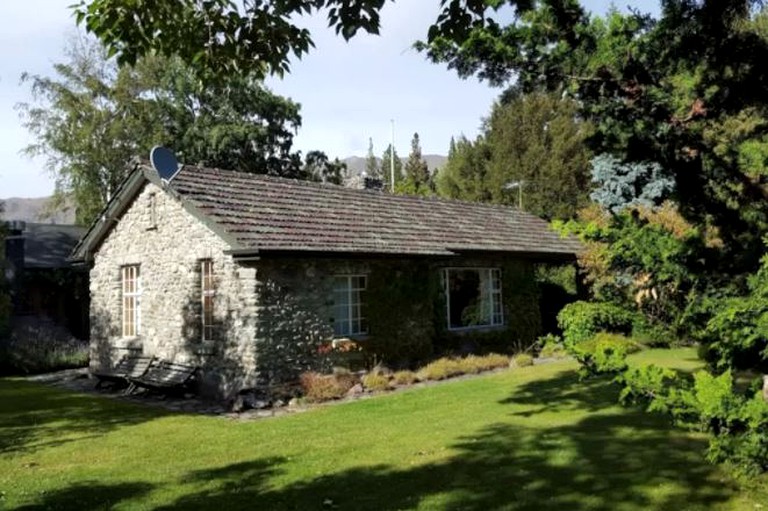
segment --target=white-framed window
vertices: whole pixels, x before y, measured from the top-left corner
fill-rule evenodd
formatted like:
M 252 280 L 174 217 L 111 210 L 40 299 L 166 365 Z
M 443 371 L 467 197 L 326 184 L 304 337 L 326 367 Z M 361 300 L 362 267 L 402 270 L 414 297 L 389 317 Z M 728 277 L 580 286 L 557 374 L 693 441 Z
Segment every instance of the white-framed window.
M 141 286 L 140 269 L 139 265 L 130 265 L 121 267 L 121 284 L 122 306 L 122 337 L 134 337 L 140 335 L 141 319 L 141 309 L 140 305 L 141 293 Z
M 202 338 L 203 341 L 214 339 L 214 316 L 215 294 L 215 282 L 213 261 L 209 259 L 200 261 L 201 277 L 201 304 Z
M 147 198 L 147 230 L 152 230 L 157 228 L 157 198 L 155 193 L 150 193 Z
M 364 297 L 367 286 L 367 277 L 363 275 L 344 275 L 334 277 L 334 314 L 333 319 L 334 335 L 338 337 L 360 335 L 368 334 L 367 320 L 365 316 L 365 306 Z
M 447 325 L 449 330 L 453 330 L 502 325 L 504 324 L 501 279 L 501 271 L 496 268 L 445 268 L 443 278 L 445 288 Z

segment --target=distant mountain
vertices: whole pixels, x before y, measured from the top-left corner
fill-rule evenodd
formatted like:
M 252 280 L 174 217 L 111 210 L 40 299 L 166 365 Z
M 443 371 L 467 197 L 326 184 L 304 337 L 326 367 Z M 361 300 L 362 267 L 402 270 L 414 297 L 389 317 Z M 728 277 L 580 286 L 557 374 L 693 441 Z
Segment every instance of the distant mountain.
M 37 198 L 16 198 L 0 199 L 0 203 L 2 203 L 2 211 L 0 211 L 0 219 L 7 220 L 17 220 L 34 223 L 73 224 L 75 220 L 75 212 L 73 207 L 68 207 L 63 210 L 51 211 L 50 205 L 51 197 L 41 197 Z
M 347 166 L 350 175 L 359 175 L 365 169 L 366 157 L 353 156 L 345 158 L 342 160 Z M 423 157 L 427 164 L 430 172 L 433 172 L 444 165 L 447 160 L 447 156 L 437 155 L 424 155 Z M 404 165 L 408 158 L 401 158 Z M 377 157 L 377 163 L 381 165 L 381 159 Z

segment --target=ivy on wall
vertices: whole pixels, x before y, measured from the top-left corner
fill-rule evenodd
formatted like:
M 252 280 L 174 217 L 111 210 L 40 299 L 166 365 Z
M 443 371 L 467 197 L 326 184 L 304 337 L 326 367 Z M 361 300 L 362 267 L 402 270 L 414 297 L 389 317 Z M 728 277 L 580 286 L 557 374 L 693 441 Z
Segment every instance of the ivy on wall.
M 539 304 L 539 291 L 533 262 L 518 261 L 466 261 L 467 267 L 499 267 L 502 271 L 502 294 L 505 326 L 458 332 L 448 330 L 446 322 L 446 299 L 441 276 L 443 265 L 432 262 L 384 263 L 373 265 L 369 275 L 367 295 L 367 311 L 371 334 L 366 346 L 377 359 L 390 364 L 412 365 L 436 352 L 456 351 L 499 352 L 518 352 L 531 345 L 542 331 Z
M 371 265 L 366 296 L 366 310 L 371 334 L 366 346 L 376 358 L 386 363 L 395 363 L 409 365 L 429 357 L 433 351 L 433 340 L 435 336 L 435 296 L 439 295 L 440 283 L 438 272 L 427 262 L 410 261 L 404 262 L 377 263 Z

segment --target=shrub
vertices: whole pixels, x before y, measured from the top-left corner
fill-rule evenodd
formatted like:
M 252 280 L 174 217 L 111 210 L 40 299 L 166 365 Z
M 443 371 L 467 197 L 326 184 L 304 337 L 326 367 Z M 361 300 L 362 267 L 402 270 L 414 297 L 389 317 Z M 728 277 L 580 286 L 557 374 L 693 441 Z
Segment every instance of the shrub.
M 599 332 L 587 340 L 578 344 L 574 349 L 587 352 L 595 352 L 601 349 L 610 348 L 621 349 L 627 354 L 636 353 L 642 349 L 642 345 L 633 339 L 620 334 L 605 332 Z
M 388 376 L 382 373 L 376 372 L 371 372 L 364 375 L 361 379 L 363 386 L 367 389 L 373 391 L 380 391 L 387 390 L 391 387 L 389 386 L 390 380 Z
M 440 380 L 463 374 L 465 373 L 465 367 L 463 367 L 460 359 L 457 359 L 444 357 L 433 362 L 425 366 L 418 371 L 418 378 L 423 381 L 428 380 Z
M 635 315 L 619 306 L 610 303 L 577 301 L 564 307 L 558 315 L 558 323 L 563 332 L 563 336 L 566 345 L 574 345 L 590 338 L 600 331 L 629 334 L 632 330 Z
M 627 354 L 638 351 L 641 347 L 638 343 L 620 334 L 601 332 L 586 341 L 570 346 L 569 350 L 579 363 L 580 367 L 579 373 L 582 378 L 603 373 L 614 374 L 624 371 L 627 367 L 626 358 Z
M 392 379 L 393 383 L 397 385 L 410 385 L 417 382 L 418 378 L 415 372 L 406 370 L 394 372 Z
M 666 327 L 660 324 L 653 324 L 649 322 L 644 318 L 640 318 L 635 323 L 632 332 L 632 338 L 641 344 L 646 346 L 660 348 L 668 348 L 677 341 L 677 336 Z
M 624 386 L 619 397 L 625 403 L 636 403 L 645 405 L 649 410 L 669 414 L 680 425 L 709 434 L 708 459 L 712 462 L 727 462 L 743 474 L 755 474 L 768 470 L 768 404 L 759 392 L 742 393 L 736 390 L 730 369 L 717 377 L 703 370 L 695 374 L 693 380 L 682 378 L 673 371 L 653 366 L 628 369 L 615 380 Z
M 511 361 L 510 366 L 515 367 L 523 367 L 532 366 L 534 362 L 533 357 L 529 354 L 522 353 L 512 357 Z
M 546 344 L 541 350 L 539 354 L 540 358 L 551 358 L 553 359 L 564 358 L 568 356 L 568 354 L 566 350 L 562 344 Z
M 539 356 L 543 358 L 563 358 L 568 355 L 566 350 L 560 337 L 552 334 L 548 334 L 537 339 L 537 343 L 540 348 Z
M 49 372 L 59 370 L 87 366 L 89 359 L 89 347 L 87 342 L 76 339 L 63 329 L 54 324 L 40 321 L 33 324 L 17 326 L 7 340 L 0 340 L 0 374 L 29 374 Z
M 319 402 L 343 398 L 349 390 L 354 384 L 354 377 L 350 374 L 335 374 L 325 375 L 315 372 L 305 372 L 300 377 L 301 386 L 303 390 L 305 398 L 311 402 Z

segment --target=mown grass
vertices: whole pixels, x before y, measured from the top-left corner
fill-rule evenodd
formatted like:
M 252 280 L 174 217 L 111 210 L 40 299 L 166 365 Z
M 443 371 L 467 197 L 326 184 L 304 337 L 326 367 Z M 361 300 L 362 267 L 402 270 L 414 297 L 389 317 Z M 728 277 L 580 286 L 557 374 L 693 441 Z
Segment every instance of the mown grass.
M 670 428 L 664 418 L 616 406 L 616 390 L 605 380 L 578 382 L 573 361 L 565 361 L 409 390 L 359 401 L 318 408 L 302 414 L 250 422 L 172 413 L 95 396 L 84 396 L 15 379 L 0 380 L 0 508 L 15 509 L 382 509 L 510 509 L 607 510 L 686 509 L 755 510 L 767 500 L 763 480 L 744 491 L 722 470 L 703 461 L 705 439 Z M 639 353 L 642 360 L 693 369 L 697 364 L 692 349 Z

